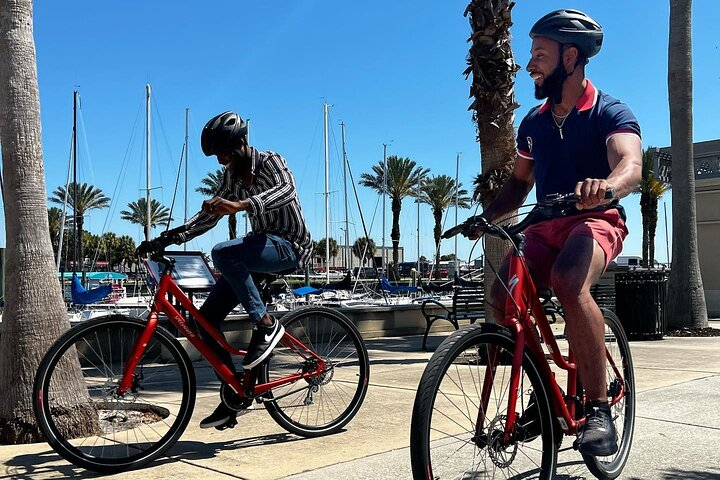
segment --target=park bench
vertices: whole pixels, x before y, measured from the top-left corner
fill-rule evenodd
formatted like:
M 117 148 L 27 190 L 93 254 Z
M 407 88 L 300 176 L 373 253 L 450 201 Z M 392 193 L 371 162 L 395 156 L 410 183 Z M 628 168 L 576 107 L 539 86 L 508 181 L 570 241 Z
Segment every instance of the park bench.
M 455 286 L 450 309 L 435 299 L 426 299 L 421 305 L 421 310 L 422 314 L 425 318 L 427 324 L 422 343 L 422 349 L 426 351 L 426 343 L 429 332 L 433 324 L 439 320 L 444 320 L 449 322 L 458 330 L 460 320 L 469 320 L 471 325 L 477 320 L 485 317 L 484 298 L 484 290 L 482 286 L 475 286 L 471 287 L 467 286 Z M 428 311 L 431 306 L 439 308 L 440 312 L 432 312 Z

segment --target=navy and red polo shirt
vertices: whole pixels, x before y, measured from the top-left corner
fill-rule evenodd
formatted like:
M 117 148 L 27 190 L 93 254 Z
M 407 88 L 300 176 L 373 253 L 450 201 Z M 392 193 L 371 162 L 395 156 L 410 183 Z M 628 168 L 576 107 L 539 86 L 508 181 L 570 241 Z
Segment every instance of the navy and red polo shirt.
M 537 201 L 544 200 L 547 194 L 573 192 L 578 181 L 588 178 L 606 179 L 611 172 L 607 154 L 607 143 L 610 138 L 619 134 L 631 134 L 641 136 L 640 128 L 636 118 L 628 106 L 616 99 L 598 90 L 587 80 L 586 89 L 574 108 L 564 120 L 560 129 L 551 112 L 551 103 L 549 99 L 542 105 L 533 108 L 522 121 L 518 130 L 517 142 L 518 156 L 534 161 L 534 170 Z

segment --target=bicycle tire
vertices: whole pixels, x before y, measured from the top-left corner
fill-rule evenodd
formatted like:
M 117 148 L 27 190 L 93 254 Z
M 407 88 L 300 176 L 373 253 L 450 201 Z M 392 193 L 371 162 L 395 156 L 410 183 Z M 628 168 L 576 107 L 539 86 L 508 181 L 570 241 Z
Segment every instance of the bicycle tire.
M 124 363 L 135 340 L 145 329 L 146 321 L 119 315 L 112 315 L 86 321 L 63 334 L 51 347 L 41 362 L 34 381 L 34 411 L 39 426 L 50 446 L 65 459 L 78 466 L 101 473 L 111 473 L 137 468 L 152 461 L 173 445 L 187 426 L 193 411 L 196 391 L 194 370 L 187 354 L 179 342 L 165 328 L 158 326 L 138 364 L 133 389 L 120 398 L 112 394 L 124 369 Z M 73 398 L 67 397 L 68 383 L 74 381 L 79 388 Z
M 505 379 L 509 382 L 513 348 L 515 343 L 512 333 L 506 328 L 493 324 L 464 326 L 446 338 L 440 345 L 424 370 L 416 393 L 411 422 L 410 447 L 413 478 L 426 480 L 472 478 L 515 478 L 515 473 L 524 472 L 521 478 L 552 479 L 555 472 L 557 459 L 556 430 L 547 390 L 542 382 L 537 364 L 526 349 L 523 360 L 523 374 L 519 388 L 517 440 L 504 448 L 497 442 L 504 427 L 502 410 L 508 407 L 503 387 L 495 388 L 495 382 Z M 477 417 L 485 376 L 490 350 L 499 352 L 492 390 L 495 396 L 489 402 L 481 435 L 476 434 Z M 540 421 L 539 427 L 535 423 L 536 437 L 520 431 L 527 424 L 533 392 L 536 400 L 537 410 L 533 421 Z M 466 393 L 463 384 L 474 383 L 472 390 Z M 515 448 L 508 464 L 508 457 L 502 455 Z M 517 451 L 521 447 L 527 447 L 520 456 Z
M 628 459 L 631 447 L 634 430 L 635 418 L 635 386 L 633 364 L 627 337 L 617 316 L 611 311 L 603 309 L 603 314 L 606 327 L 605 342 L 616 365 L 621 368 L 625 383 L 625 394 L 622 400 L 611 408 L 614 423 L 616 429 L 619 449 L 615 455 L 607 457 L 597 457 L 583 454 L 583 459 L 590 472 L 599 479 L 614 479 L 620 475 Z M 616 376 L 610 364 L 606 362 L 607 380 L 609 386 L 616 380 Z
M 290 432 L 305 437 L 315 437 L 335 433 L 344 427 L 357 413 L 367 392 L 369 377 L 369 360 L 367 350 L 359 331 L 347 317 L 332 309 L 318 306 L 308 306 L 293 311 L 282 319 L 286 331 L 302 342 L 332 366 L 321 375 L 279 387 L 265 394 L 263 400 L 268 412 L 278 425 Z M 280 342 L 275 348 L 269 361 L 262 365 L 259 374 L 260 383 L 266 383 L 277 378 L 313 369 L 311 363 L 296 354 Z

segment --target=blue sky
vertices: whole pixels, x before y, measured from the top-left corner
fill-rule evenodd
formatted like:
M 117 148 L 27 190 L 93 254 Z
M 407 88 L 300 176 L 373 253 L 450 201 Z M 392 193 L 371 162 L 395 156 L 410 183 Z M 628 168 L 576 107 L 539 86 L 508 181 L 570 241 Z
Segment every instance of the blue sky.
M 295 173 L 306 218 L 316 239 L 324 236 L 322 121 L 323 98 L 331 105 L 331 236 L 342 241 L 341 223 L 343 219 L 339 121 L 345 121 L 348 156 L 356 179 L 382 159 L 383 143 L 389 144 L 388 154 L 409 157 L 435 174 L 455 175 L 455 154 L 461 151 L 459 178 L 467 188 L 480 168 L 480 155 L 468 106 L 469 81 L 463 77 L 470 25 L 463 16 L 466 1 L 369 1 L 363 2 L 294 1 L 198 2 L 35 2 L 35 27 L 48 193 L 65 183 L 70 152 L 73 90 L 77 86 L 82 99 L 78 179 L 99 187 L 114 200 L 111 210 L 92 211 L 85 224 L 93 234 L 108 230 L 142 239 L 141 229 L 121 220 L 119 211 L 144 194 L 144 107 L 145 83 L 153 87 L 153 187 L 153 196 L 169 207 L 184 137 L 185 107 L 190 109 L 189 215 L 198 210 L 203 198 L 194 192 L 201 178 L 218 167 L 214 159 L 204 158 L 199 147 L 199 133 L 207 118 L 230 108 L 251 119 L 251 141 L 256 147 L 281 152 Z M 590 62 L 586 72 L 596 86 L 630 105 L 642 125 L 644 146 L 668 146 L 667 49 L 669 2 L 659 0 L 574 2 L 518 0 L 513 12 L 512 45 L 518 65 L 527 65 L 530 43 L 527 32 L 538 18 L 552 9 L 570 7 L 584 10 L 603 25 L 606 35 L 602 52 Z M 694 1 L 694 133 L 696 142 L 720 137 L 714 111 L 720 103 L 720 44 L 714 27 L 720 8 L 715 0 Z M 401 216 L 402 245 L 407 259 L 417 258 L 417 209 L 406 199 Z M 624 254 L 639 254 L 642 246 L 638 195 L 625 199 L 631 231 Z M 371 235 L 380 245 L 381 213 L 377 195 L 363 187 L 357 187 L 367 223 L 375 217 Z M 523 69 L 516 80 L 517 123 L 535 103 L 531 79 Z M 429 209 L 421 207 L 420 254 L 432 256 L 432 221 Z M 214 243 L 227 239 L 225 222 L 190 244 L 190 248 L 208 251 Z M 657 258 L 666 261 L 662 204 L 656 242 Z M 354 205 L 351 209 L 351 240 L 361 235 L 359 215 Z M 460 257 L 467 257 L 472 243 L 462 239 L 458 245 Z M 183 218 L 181 181 L 174 217 Z M 455 246 L 446 240 L 440 251 L 450 253 Z M 388 203 L 387 245 L 390 227 Z M 460 210 L 460 219 L 471 213 Z

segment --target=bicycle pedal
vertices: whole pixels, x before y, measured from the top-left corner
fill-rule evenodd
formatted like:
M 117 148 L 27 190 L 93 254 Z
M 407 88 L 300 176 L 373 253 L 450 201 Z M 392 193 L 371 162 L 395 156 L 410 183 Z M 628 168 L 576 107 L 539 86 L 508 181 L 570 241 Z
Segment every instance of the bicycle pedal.
M 232 418 L 232 419 L 221 425 L 216 426 L 215 429 L 219 431 L 221 431 L 234 428 L 238 423 L 235 418 Z

